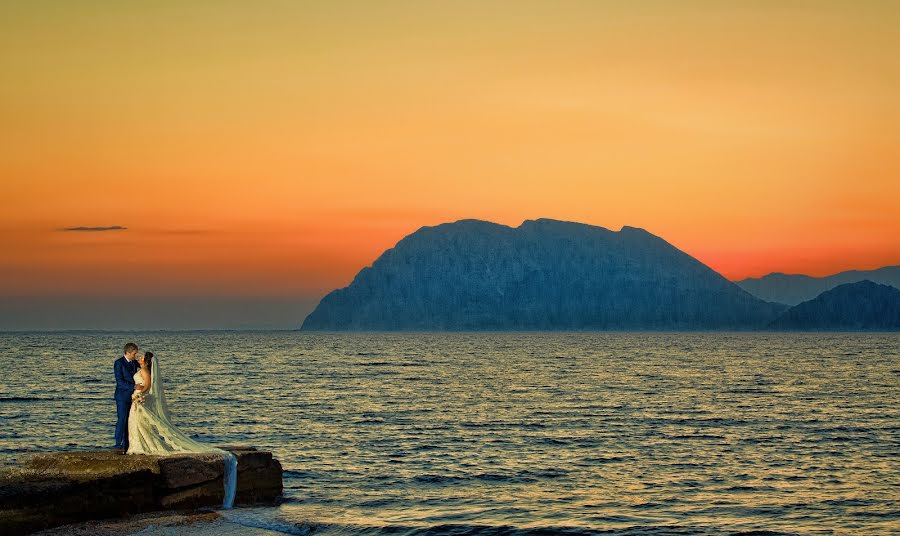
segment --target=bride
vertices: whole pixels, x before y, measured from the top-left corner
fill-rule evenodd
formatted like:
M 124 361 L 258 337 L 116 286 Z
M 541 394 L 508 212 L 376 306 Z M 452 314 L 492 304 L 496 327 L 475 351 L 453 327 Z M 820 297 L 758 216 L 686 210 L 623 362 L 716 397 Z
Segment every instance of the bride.
M 138 359 L 140 367 L 134 376 L 135 389 L 128 419 L 128 454 L 171 455 L 185 453 L 218 453 L 224 457 L 225 465 L 223 480 L 225 488 L 223 508 L 232 508 L 236 488 L 237 462 L 235 455 L 230 452 L 193 440 L 172 424 L 164 395 L 162 377 L 159 370 L 159 365 L 152 352 L 147 352 Z

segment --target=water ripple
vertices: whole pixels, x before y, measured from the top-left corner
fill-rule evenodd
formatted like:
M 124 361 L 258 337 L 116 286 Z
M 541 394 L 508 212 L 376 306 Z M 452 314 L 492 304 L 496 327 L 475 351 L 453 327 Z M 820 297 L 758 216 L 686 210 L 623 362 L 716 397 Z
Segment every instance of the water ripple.
M 335 333 L 147 332 L 0 333 L 0 453 L 10 458 L 39 450 L 110 447 L 115 419 L 111 365 L 124 341 L 132 339 L 159 356 L 175 421 L 193 438 L 218 443 L 247 443 L 273 451 L 285 466 L 285 502 L 276 508 L 238 509 L 228 514 L 237 522 L 292 534 L 487 534 L 491 535 L 891 533 L 900 523 L 897 492 L 900 487 L 900 334 L 759 333 Z M 69 370 L 46 365 L 64 347 Z

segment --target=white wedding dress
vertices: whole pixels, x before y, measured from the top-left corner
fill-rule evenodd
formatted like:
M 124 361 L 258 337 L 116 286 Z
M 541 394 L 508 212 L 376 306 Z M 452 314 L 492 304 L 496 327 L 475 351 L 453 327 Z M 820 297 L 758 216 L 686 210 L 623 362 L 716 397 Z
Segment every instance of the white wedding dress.
M 128 454 L 170 455 L 188 453 L 216 453 L 224 456 L 224 482 L 225 490 L 223 508 L 228 509 L 232 507 L 236 490 L 237 462 L 235 455 L 230 452 L 193 440 L 181 431 L 171 422 L 164 394 L 162 378 L 159 370 L 158 357 L 154 356 L 151 363 L 150 388 L 145 394 L 144 404 L 133 402 L 129 413 L 128 424 Z M 133 377 L 136 385 L 144 386 L 139 369 Z

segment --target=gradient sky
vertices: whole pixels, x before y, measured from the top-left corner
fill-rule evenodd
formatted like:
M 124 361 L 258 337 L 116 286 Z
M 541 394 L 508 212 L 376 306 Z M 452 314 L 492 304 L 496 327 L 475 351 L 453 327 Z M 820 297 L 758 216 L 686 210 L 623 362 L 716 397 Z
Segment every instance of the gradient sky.
M 655 233 L 733 280 L 776 271 L 817 275 L 900 263 L 900 2 L 671 2 L 667 1 L 501 2 L 68 2 L 3 2 L 0 15 L 0 290 L 10 315 L 23 304 L 53 303 L 87 296 L 118 308 L 122 297 L 212 300 L 291 300 L 298 305 L 281 324 L 299 325 L 305 311 L 330 289 L 347 285 L 359 269 L 418 227 L 475 217 L 514 226 L 539 217 L 585 222 L 615 230 L 629 224 Z M 67 228 L 123 226 L 125 230 L 63 231 Z

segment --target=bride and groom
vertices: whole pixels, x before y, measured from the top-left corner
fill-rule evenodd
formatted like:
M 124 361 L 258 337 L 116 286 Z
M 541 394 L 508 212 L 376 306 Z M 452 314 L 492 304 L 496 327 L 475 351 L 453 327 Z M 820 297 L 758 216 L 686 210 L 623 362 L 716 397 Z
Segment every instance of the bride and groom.
M 224 456 L 225 467 L 223 479 L 225 487 L 223 508 L 231 508 L 235 494 L 237 469 L 236 457 L 230 452 L 193 440 L 181 431 L 172 423 L 164 395 L 163 382 L 158 359 L 151 351 L 138 356 L 138 346 L 132 341 L 124 346 L 123 355 L 115 361 L 114 372 L 116 381 L 115 398 L 118 418 L 115 433 L 115 449 L 123 454 L 171 455 L 189 453 L 215 453 Z

